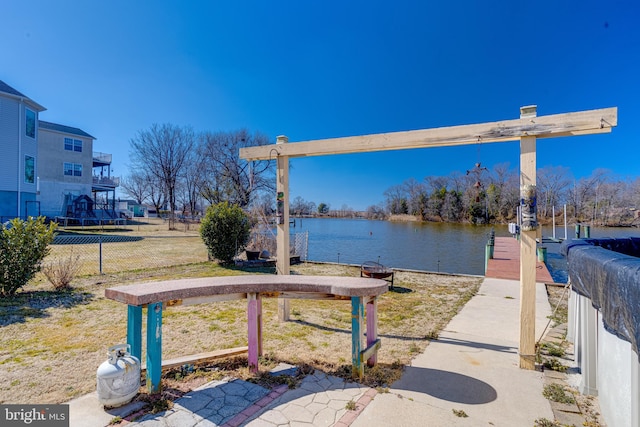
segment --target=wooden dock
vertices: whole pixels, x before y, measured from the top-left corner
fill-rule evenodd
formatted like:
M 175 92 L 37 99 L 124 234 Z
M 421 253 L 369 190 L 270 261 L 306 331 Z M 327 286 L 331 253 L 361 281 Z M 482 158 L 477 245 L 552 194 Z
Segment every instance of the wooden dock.
M 489 260 L 485 276 L 487 277 L 514 280 L 520 280 L 520 243 L 517 239 L 510 237 L 495 237 L 494 258 Z M 543 283 L 554 283 L 550 273 L 544 263 L 536 261 L 536 282 Z

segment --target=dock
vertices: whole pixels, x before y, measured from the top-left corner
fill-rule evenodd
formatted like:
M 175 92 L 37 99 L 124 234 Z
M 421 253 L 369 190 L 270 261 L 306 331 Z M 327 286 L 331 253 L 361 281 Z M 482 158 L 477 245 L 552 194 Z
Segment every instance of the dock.
M 486 272 L 484 277 L 514 280 L 520 280 L 520 243 L 517 239 L 510 237 L 496 237 L 495 240 L 494 254 L 493 259 L 489 259 Z M 536 282 L 541 283 L 554 283 L 550 273 L 546 266 L 543 262 L 536 261 Z

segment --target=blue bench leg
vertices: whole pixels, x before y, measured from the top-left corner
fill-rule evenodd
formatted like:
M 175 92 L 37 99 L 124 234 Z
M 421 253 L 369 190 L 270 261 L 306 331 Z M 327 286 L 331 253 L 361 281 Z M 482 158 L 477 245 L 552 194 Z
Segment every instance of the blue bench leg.
M 364 316 L 364 310 L 363 297 L 351 297 L 352 307 L 352 376 L 354 377 L 362 378 L 364 374 L 364 365 L 361 359 L 362 343 L 364 332 L 363 326 Z
M 162 331 L 162 302 L 159 303 L 149 304 L 147 310 L 147 348 L 146 363 L 147 367 L 146 374 L 147 391 L 151 394 L 159 393 L 161 390 L 161 377 Z
M 141 361 L 142 341 L 142 306 L 134 306 L 128 305 L 127 337 L 127 342 L 131 348 L 131 354 Z

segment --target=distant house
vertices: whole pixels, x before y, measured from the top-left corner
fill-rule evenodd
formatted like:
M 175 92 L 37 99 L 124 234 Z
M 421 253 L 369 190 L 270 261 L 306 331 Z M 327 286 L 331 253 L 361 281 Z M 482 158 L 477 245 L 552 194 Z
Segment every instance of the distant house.
M 39 125 L 38 154 L 39 161 L 37 170 L 40 181 L 40 203 L 41 215 L 52 217 L 59 216 L 73 216 L 72 211 L 73 200 L 80 196 L 92 194 L 93 146 L 94 137 L 80 129 L 40 120 Z
M 40 120 L 38 115 L 44 108 L 0 80 L 0 149 L 3 155 L 0 159 L 0 219 L 4 221 L 10 218 L 44 215 L 53 218 L 57 216 L 70 217 L 115 217 L 115 191 L 119 179 L 110 177 L 111 154 L 93 152 L 94 137 L 78 128 Z M 83 205 L 90 209 L 82 211 Z
M 28 97 L 0 80 L 0 148 L 2 155 L 0 159 L 0 220 L 5 221 L 11 218 L 37 214 L 37 179 L 36 170 L 37 166 L 38 114 L 46 109 Z

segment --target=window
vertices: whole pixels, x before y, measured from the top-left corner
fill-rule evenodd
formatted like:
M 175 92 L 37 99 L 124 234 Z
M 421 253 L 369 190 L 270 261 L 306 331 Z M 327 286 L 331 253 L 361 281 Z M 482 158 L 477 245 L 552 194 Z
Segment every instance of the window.
M 64 149 L 68 151 L 82 152 L 82 148 L 83 144 L 82 140 L 75 139 L 69 138 L 64 138 Z
M 82 164 L 69 163 L 65 162 L 63 168 L 65 177 L 66 176 L 72 176 L 81 177 L 82 175 Z
M 36 183 L 35 182 L 35 159 L 33 156 L 25 155 L 24 171 L 25 175 L 25 183 L 32 184 Z
M 26 136 L 30 137 L 35 139 L 36 125 L 36 116 L 35 112 L 27 108 L 25 108 L 26 114 L 25 130 Z

